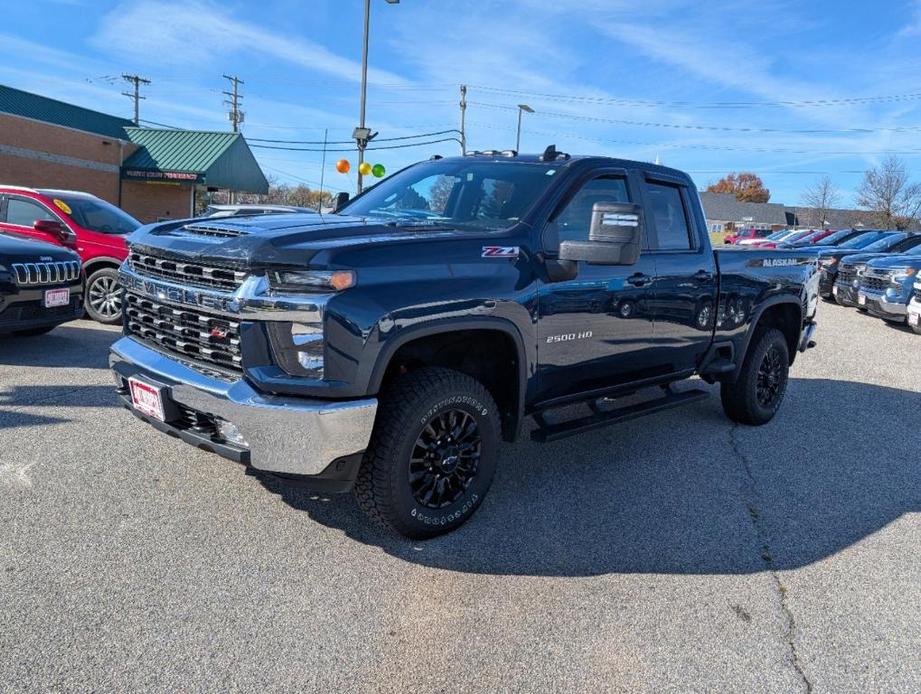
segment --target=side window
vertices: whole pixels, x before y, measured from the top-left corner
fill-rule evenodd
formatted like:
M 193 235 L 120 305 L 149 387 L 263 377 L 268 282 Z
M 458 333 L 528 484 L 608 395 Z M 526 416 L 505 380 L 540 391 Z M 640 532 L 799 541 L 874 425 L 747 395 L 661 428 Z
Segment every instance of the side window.
M 557 251 L 562 241 L 588 241 L 593 207 L 595 203 L 623 203 L 630 202 L 625 179 L 618 176 L 606 176 L 594 179 L 586 183 L 571 199 L 559 214 L 550 222 L 545 230 L 543 238 L 545 251 Z
M 40 220 L 45 220 L 54 221 L 56 218 L 47 210 L 42 206 L 30 200 L 14 197 L 9 197 L 7 203 L 7 224 L 16 225 L 26 227 L 32 227 L 35 221 Z
M 658 242 L 658 250 L 690 250 L 692 246 L 691 237 L 688 226 L 687 216 L 680 188 L 673 185 L 651 182 L 647 182 L 646 189 L 650 208 L 647 212 L 647 218 L 654 224 Z

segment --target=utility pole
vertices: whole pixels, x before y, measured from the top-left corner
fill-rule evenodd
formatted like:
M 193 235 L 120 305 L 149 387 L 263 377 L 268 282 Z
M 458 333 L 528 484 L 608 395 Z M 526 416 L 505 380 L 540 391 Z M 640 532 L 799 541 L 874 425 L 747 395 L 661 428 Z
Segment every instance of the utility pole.
M 140 85 L 150 85 L 151 81 L 136 74 L 123 74 L 122 77 L 125 81 L 133 85 L 133 92 L 122 92 L 122 94 L 132 99 L 134 104 L 134 116 L 133 121 L 136 127 L 139 125 L 139 101 L 146 98 L 140 95 Z
M 467 86 L 462 84 L 460 87 L 460 138 L 461 152 L 462 156 L 466 156 L 465 116 L 465 113 L 467 105 L 466 98 Z
M 232 125 L 233 132 L 239 132 L 239 126 L 244 120 L 244 114 L 239 107 L 239 103 L 243 97 L 239 93 L 238 89 L 239 85 L 244 84 L 244 81 L 235 76 L 231 76 L 224 74 L 223 77 L 232 83 L 232 91 L 221 92 L 229 98 L 223 102 L 231 108 L 228 115 Z

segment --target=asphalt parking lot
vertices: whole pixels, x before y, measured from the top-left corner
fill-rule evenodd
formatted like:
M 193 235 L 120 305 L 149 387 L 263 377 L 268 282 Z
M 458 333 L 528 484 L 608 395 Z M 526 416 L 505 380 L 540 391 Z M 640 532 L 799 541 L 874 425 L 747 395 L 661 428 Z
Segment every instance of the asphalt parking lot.
M 118 332 L 87 322 L 72 323 L 43 338 L 0 341 L 0 688 L 11 691 L 118 690 L 534 691 L 549 690 L 918 691 L 921 687 L 921 441 L 921 338 L 845 308 L 821 304 L 817 348 L 799 357 L 781 414 L 765 428 L 734 427 L 723 416 L 716 398 L 553 444 L 506 444 L 493 490 L 473 520 L 451 536 L 417 544 L 370 529 L 349 496 L 323 498 L 261 481 L 242 467 L 160 435 L 118 406 L 106 366 L 106 350 Z

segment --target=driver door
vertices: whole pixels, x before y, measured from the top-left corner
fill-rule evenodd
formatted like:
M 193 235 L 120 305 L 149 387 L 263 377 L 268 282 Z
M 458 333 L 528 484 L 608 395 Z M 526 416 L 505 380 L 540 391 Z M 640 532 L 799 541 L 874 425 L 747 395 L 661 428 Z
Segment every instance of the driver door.
M 656 271 L 654 256 L 648 253 L 648 240 L 643 236 L 641 253 L 636 264 L 629 266 L 596 265 L 580 262 L 575 279 L 544 283 L 539 291 L 538 350 L 538 399 L 544 401 L 567 395 L 628 383 L 656 375 L 654 365 L 647 362 L 655 329 L 649 304 Z M 639 198 L 624 171 L 595 177 L 582 183 L 550 217 L 542 236 L 543 251 L 548 258 L 557 258 L 560 242 L 567 240 L 588 240 L 594 203 L 618 203 L 637 202 Z

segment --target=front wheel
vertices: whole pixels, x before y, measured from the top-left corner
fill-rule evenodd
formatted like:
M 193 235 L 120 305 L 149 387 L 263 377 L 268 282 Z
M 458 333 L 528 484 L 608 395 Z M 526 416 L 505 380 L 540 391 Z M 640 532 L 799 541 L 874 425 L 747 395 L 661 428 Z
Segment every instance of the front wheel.
M 94 272 L 87 278 L 84 303 L 86 312 L 92 320 L 105 324 L 116 324 L 122 321 L 122 296 L 118 281 L 118 271 L 113 268 L 104 268 Z
M 789 349 L 785 336 L 777 329 L 759 330 L 753 337 L 738 379 L 733 383 L 725 382 L 721 384 L 721 400 L 725 414 L 735 422 L 752 425 L 761 425 L 771 421 L 779 408 L 787 388 L 789 368 Z
M 359 506 L 375 522 L 412 539 L 430 538 L 453 530 L 470 518 L 484 498 L 492 482 L 499 442 L 500 426 L 496 404 L 485 386 L 469 376 L 446 368 L 426 367 L 401 376 L 388 388 L 380 403 L 377 422 L 354 487 L 354 493 Z

